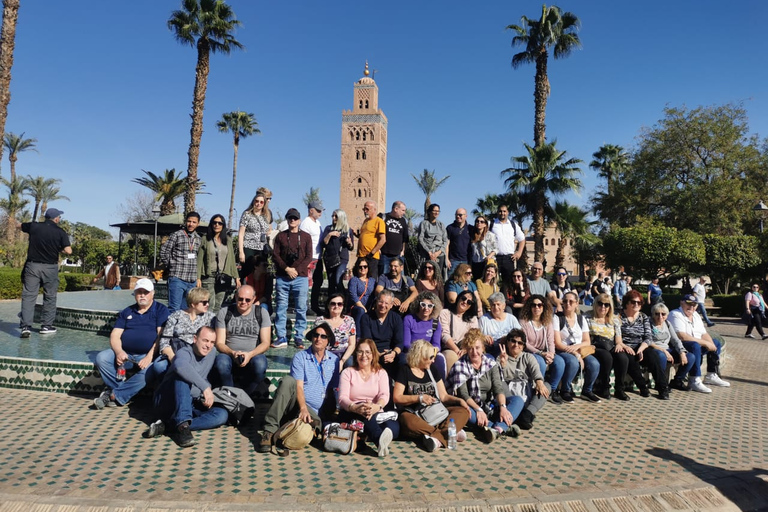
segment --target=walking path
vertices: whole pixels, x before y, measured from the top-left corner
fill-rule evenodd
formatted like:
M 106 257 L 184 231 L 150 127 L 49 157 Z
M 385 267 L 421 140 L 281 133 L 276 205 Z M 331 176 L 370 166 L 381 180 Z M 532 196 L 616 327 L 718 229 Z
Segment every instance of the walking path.
M 0 389 L 4 411 L 0 419 L 0 512 L 23 511 L 62 512 L 198 510 L 308 510 L 375 510 L 469 512 L 662 512 L 668 510 L 768 510 L 768 342 L 743 338 L 744 325 L 722 319 L 714 329 L 728 340 L 724 377 L 732 383 L 732 388 L 715 388 L 711 395 L 674 391 L 669 402 L 632 394 L 628 404 L 613 400 L 594 405 L 577 399 L 575 405 L 547 405 L 537 418 L 534 429 L 515 439 L 502 439 L 489 446 L 471 437 L 454 452 L 443 450 L 429 455 L 408 441 L 393 442 L 390 458 L 378 459 L 372 449 L 345 457 L 311 448 L 291 454 L 287 459 L 256 453 L 257 431 L 266 406 L 261 406 L 258 419 L 240 430 L 229 427 L 195 434 L 199 444 L 183 451 L 167 438 L 145 440 L 140 435 L 151 418 L 147 401 L 139 401 L 127 407 L 97 411 L 89 408 L 90 399 L 55 393 Z

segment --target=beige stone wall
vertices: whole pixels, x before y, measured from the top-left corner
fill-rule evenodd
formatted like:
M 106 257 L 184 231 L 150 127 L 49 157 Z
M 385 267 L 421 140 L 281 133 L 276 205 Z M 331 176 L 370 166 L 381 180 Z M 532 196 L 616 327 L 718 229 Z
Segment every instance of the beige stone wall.
M 549 273 L 552 272 L 555 264 L 558 245 L 561 238 L 559 233 L 553 224 L 545 230 L 545 241 L 544 245 L 546 264 L 545 272 Z M 564 266 L 570 275 L 579 276 L 577 263 L 573 257 L 571 244 L 570 240 L 566 240 L 566 244 L 564 248 Z M 528 265 L 532 264 L 534 255 L 534 242 L 532 233 L 526 232 L 526 249 L 528 256 Z

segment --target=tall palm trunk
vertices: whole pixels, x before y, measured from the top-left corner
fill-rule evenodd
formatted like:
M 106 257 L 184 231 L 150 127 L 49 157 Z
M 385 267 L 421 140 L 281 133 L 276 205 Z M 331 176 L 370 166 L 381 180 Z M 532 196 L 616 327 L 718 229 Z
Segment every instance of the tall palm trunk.
M 234 148 L 233 169 L 233 174 L 231 192 L 230 204 L 228 221 L 228 225 L 231 229 L 233 225 L 233 218 L 234 206 L 236 187 L 237 165 L 239 144 L 239 131 L 235 129 L 234 136 L 234 140 L 233 144 Z
M 566 237 L 561 233 L 558 243 L 558 247 L 557 249 L 555 263 L 555 267 L 559 267 L 564 265 L 565 257 L 565 248 L 567 241 Z
M 17 178 L 16 177 L 15 165 L 19 157 L 14 154 L 10 154 L 9 156 L 10 166 L 10 180 L 13 181 Z
M 536 59 L 535 90 L 534 89 L 535 111 L 534 136 L 534 146 L 539 147 L 545 143 L 546 129 L 545 121 L 547 101 L 550 93 L 550 87 L 547 74 L 547 51 L 543 47 Z
M 32 222 L 36 222 L 38 217 L 38 213 L 40 205 L 40 201 L 36 199 L 35 201 L 32 219 Z
M 195 200 L 198 187 L 198 169 L 200 146 L 203 130 L 203 120 L 204 106 L 207 87 L 207 79 L 210 68 L 210 46 L 207 40 L 200 38 L 197 43 L 198 55 L 192 110 L 191 140 L 188 152 L 187 188 L 184 197 L 184 204 L 185 214 L 195 209 Z
M 542 192 L 537 196 L 533 220 L 534 242 L 534 257 L 535 261 L 543 262 L 544 256 L 544 216 L 546 199 Z
M 0 141 L 3 140 L 10 98 L 11 69 L 13 64 L 13 56 L 15 45 L 15 36 L 20 0 L 3 0 L 3 8 L 2 27 L 0 30 Z M 2 143 L 0 146 L 0 161 L 2 161 L 3 149 Z

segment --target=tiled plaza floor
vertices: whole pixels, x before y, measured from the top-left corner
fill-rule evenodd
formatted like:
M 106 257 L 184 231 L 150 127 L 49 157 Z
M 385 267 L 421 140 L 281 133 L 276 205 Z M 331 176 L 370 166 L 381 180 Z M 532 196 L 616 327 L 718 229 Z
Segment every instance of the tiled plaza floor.
M 714 330 L 725 335 L 728 342 L 725 376 L 732 384 L 732 388 L 715 388 L 711 395 L 675 391 L 668 403 L 634 394 L 627 404 L 614 399 L 597 405 L 578 400 L 574 405 L 547 405 L 538 416 L 534 428 L 517 439 L 503 439 L 486 446 L 472 437 L 455 452 L 443 450 L 429 455 L 405 440 L 393 443 L 390 458 L 378 459 L 372 450 L 343 457 L 310 448 L 284 458 L 255 453 L 257 423 L 239 431 L 230 427 L 195 434 L 199 444 L 183 451 L 167 438 L 145 440 L 140 436 L 151 416 L 146 403 L 139 402 L 127 407 L 97 411 L 89 408 L 90 399 L 43 392 L 0 389 L 3 411 L 0 422 L 0 511 L 217 510 L 430 510 L 518 512 L 713 510 L 768 510 L 768 342 L 743 339 L 744 326 L 722 322 Z

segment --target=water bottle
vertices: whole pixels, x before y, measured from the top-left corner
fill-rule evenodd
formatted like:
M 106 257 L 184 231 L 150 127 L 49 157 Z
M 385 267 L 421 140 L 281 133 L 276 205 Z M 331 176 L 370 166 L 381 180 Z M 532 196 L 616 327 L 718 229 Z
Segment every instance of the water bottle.
M 118 381 L 125 381 L 126 377 L 126 370 L 124 365 L 120 365 L 117 369 L 116 377 Z
M 454 419 L 452 417 L 449 422 L 448 431 L 448 444 L 447 448 L 451 450 L 456 449 L 457 445 L 457 431 Z

